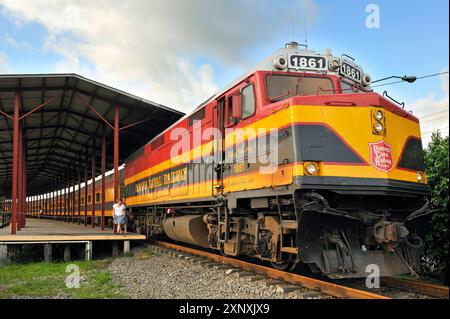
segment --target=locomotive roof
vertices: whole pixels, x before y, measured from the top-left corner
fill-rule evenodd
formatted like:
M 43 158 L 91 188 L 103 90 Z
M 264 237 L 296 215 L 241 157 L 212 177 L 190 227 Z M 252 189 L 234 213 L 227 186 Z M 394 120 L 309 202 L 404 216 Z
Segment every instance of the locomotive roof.
M 195 109 L 197 110 L 211 101 L 217 98 L 253 74 L 257 71 L 284 71 L 288 72 L 297 71 L 305 71 L 309 73 L 325 74 L 334 75 L 339 77 L 343 77 L 339 72 L 339 70 L 333 71 L 328 68 L 328 67 L 324 70 L 309 68 L 293 68 L 279 69 L 274 64 L 274 60 L 279 57 L 284 57 L 287 61 L 289 57 L 294 55 L 312 57 L 323 57 L 326 62 L 326 66 L 328 66 L 330 62 L 335 60 L 341 64 L 344 62 L 349 64 L 361 70 L 362 72 L 362 67 L 355 63 L 353 59 L 349 56 L 344 54 L 341 57 L 333 56 L 330 49 L 325 49 L 323 53 L 319 53 L 313 50 L 309 50 L 306 46 L 304 49 L 295 42 L 289 42 L 284 48 L 280 48 L 266 58 L 244 73 L 235 80 L 202 103 Z M 350 84 L 355 81 L 347 79 Z

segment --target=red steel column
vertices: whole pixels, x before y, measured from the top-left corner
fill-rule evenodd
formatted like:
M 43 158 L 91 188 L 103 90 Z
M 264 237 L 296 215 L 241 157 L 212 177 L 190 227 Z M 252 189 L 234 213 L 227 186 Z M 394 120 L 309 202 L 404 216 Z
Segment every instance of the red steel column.
M 20 231 L 22 227 L 23 201 L 23 146 L 23 134 L 21 126 L 19 129 L 19 139 L 18 144 L 19 142 L 18 151 L 18 185 L 17 183 L 18 191 L 18 205 L 17 226 L 17 230 Z
M 26 171 L 26 145 L 24 140 L 23 138 L 22 147 L 23 151 L 22 156 L 22 169 L 23 189 L 22 193 L 23 197 L 23 212 L 21 222 L 21 227 L 25 227 L 26 221 L 27 207 L 26 203 L 27 193 L 27 185 L 26 180 L 27 176 Z
M 85 207 L 84 218 L 84 225 L 87 226 L 87 222 L 88 202 L 88 163 L 88 152 L 86 148 L 85 157 L 85 177 L 84 200 Z
M 76 167 L 74 164 L 73 169 L 73 177 L 72 190 L 72 223 L 75 223 L 75 219 L 76 201 L 75 184 L 75 178 L 76 174 L 75 173 Z
M 67 219 L 66 213 L 67 205 L 67 193 L 66 189 L 67 185 L 67 173 L 65 173 L 63 179 L 64 177 L 63 190 L 63 210 L 62 208 L 63 214 L 63 221 L 66 221 Z
M 51 202 L 52 210 L 51 209 L 52 214 L 49 216 L 54 216 L 56 213 L 56 195 L 54 189 L 52 192 Z M 56 184 L 55 178 L 53 178 L 53 188 L 52 186 L 53 190 Z
M 78 167 L 78 213 L 77 224 L 80 225 L 81 211 L 81 157 L 79 154 Z
M 96 184 L 95 182 L 96 168 L 95 155 L 96 151 L 95 147 L 95 139 L 93 140 L 92 157 L 92 173 L 91 171 L 92 179 L 92 201 L 91 199 L 92 206 L 91 223 L 93 229 L 95 226 L 95 196 L 96 192 L 95 188 Z
M 114 125 L 114 202 L 118 201 L 119 195 L 119 178 L 118 174 L 119 158 L 119 108 L 116 104 L 115 108 Z
M 57 179 L 53 178 L 53 187 L 52 185 L 53 190 L 51 194 L 51 214 L 48 216 L 55 216 L 56 212 L 56 191 L 54 190 L 56 185 L 56 180 Z
M 105 196 L 106 186 L 105 188 L 106 180 L 105 174 L 106 168 L 106 138 L 105 133 L 103 133 L 102 140 L 102 149 L 101 168 L 102 172 L 101 173 L 102 177 L 101 196 L 101 230 L 104 230 L 104 226 L 105 206 Z
M 69 186 L 68 207 L 68 222 L 71 223 L 73 219 L 73 213 L 72 215 L 73 209 L 73 191 L 72 184 L 71 182 L 74 175 L 73 174 L 72 166 L 70 166 L 69 169 L 69 179 L 68 177 L 69 182 Z
M 61 189 L 57 191 L 56 205 L 57 211 L 57 212 L 54 216 L 54 220 L 60 220 L 61 212 L 61 195 L 62 191 Z M 59 182 L 61 181 L 61 178 L 58 178 Z M 61 185 L 61 183 L 58 184 Z
M 54 216 L 53 217 L 54 219 L 57 214 L 57 198 L 58 194 L 57 191 L 54 191 L 53 198 L 53 210 L 54 208 L 53 214 L 48 217 Z M 57 180 L 55 177 L 54 181 L 55 189 L 57 184 Z
M 63 188 L 59 189 L 57 199 L 57 211 L 58 213 L 56 217 L 54 218 L 57 220 L 62 220 L 62 189 Z M 62 174 L 59 178 L 59 185 L 62 185 Z M 61 187 L 63 186 L 59 186 L 57 187 Z
M 19 94 L 20 93 L 16 92 L 14 102 L 14 116 L 13 139 L 13 168 L 12 175 L 13 173 L 12 180 L 12 202 L 11 227 L 11 234 L 16 234 L 17 226 L 17 209 L 18 175 L 18 157 L 19 141 L 18 143 L 19 137 Z

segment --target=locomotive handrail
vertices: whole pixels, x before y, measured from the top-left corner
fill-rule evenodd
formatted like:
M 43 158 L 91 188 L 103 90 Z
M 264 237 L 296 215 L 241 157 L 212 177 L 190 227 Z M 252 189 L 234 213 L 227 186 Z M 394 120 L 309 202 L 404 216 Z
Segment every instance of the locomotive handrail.
M 387 97 L 388 98 L 397 104 L 403 107 L 401 108 L 404 109 L 405 105 L 405 103 L 403 102 L 399 102 L 390 96 L 388 95 L 387 91 L 384 91 L 383 93 L 383 97 Z
M 350 59 L 354 62 L 355 60 L 356 59 L 346 54 L 341 54 L 341 57 L 346 57 Z
M 351 106 L 356 106 L 356 103 L 351 101 L 341 101 L 334 100 L 330 101 L 326 101 L 325 104 L 328 105 L 334 105 Z

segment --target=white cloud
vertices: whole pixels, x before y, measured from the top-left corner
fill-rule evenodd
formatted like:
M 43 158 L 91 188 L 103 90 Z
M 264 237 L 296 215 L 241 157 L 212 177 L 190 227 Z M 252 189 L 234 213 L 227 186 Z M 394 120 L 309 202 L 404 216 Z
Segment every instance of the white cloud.
M 32 21 L 43 25 L 48 33 L 45 43 L 45 48 L 59 53 L 63 58 L 55 65 L 55 71 L 76 72 L 166 105 L 187 111 L 217 90 L 213 65 L 217 63 L 225 67 L 249 67 L 255 63 L 248 54 L 252 48 L 261 46 L 287 32 L 293 15 L 307 17 L 310 24 L 318 10 L 313 0 L 294 0 L 290 2 L 267 2 L 260 0 L 214 0 L 192 0 L 188 1 L 170 0 L 160 1 L 136 0 L 132 1 L 110 0 L 89 1 L 81 0 L 30 0 L 24 1 L 0 0 L 6 14 L 14 18 L 17 26 Z M 212 62 L 198 63 L 207 59 Z
M 4 73 L 8 73 L 7 57 L 6 56 L 3 52 L 0 51 L 0 74 Z
M 33 49 L 32 45 L 26 41 L 19 41 L 9 34 L 7 33 L 6 33 L 2 35 L 2 41 L 8 45 L 9 46 L 16 49 L 30 50 Z
M 431 140 L 431 133 L 437 131 L 439 128 L 443 135 L 448 135 L 449 131 L 449 78 L 448 73 L 440 76 L 442 94 L 442 98 L 437 98 L 434 94 L 430 93 L 427 97 L 420 99 L 413 103 L 411 108 L 415 116 L 419 118 L 421 125 L 421 130 L 424 148 Z M 441 72 L 447 71 L 446 69 Z

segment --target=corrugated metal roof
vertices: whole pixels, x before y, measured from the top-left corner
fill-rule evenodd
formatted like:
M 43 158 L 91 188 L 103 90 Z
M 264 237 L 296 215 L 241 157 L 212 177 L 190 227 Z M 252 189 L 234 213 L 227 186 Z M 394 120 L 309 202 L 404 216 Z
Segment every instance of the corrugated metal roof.
M 78 158 L 82 158 L 81 168 L 84 176 L 85 151 L 92 153 L 93 140 L 96 140 L 97 150 L 97 173 L 100 174 L 100 150 L 102 133 L 104 128 L 107 140 L 107 169 L 113 168 L 113 130 L 102 121 L 85 103 L 89 103 L 94 109 L 110 123 L 114 124 L 114 106 L 120 106 L 120 127 L 147 119 L 149 120 L 120 132 L 120 158 L 121 162 L 163 130 L 182 117 L 184 113 L 93 81 L 75 74 L 41 74 L 37 75 L 0 75 L 0 110 L 12 116 L 15 92 L 20 92 L 20 115 L 24 115 L 32 109 L 54 97 L 52 101 L 41 109 L 31 114 L 22 120 L 27 151 L 27 196 L 64 188 L 64 181 L 70 179 L 72 183 L 77 180 L 77 176 L 66 176 L 71 166 L 78 165 Z M 0 194 L 10 194 L 12 171 L 12 142 L 13 122 L 0 114 Z

